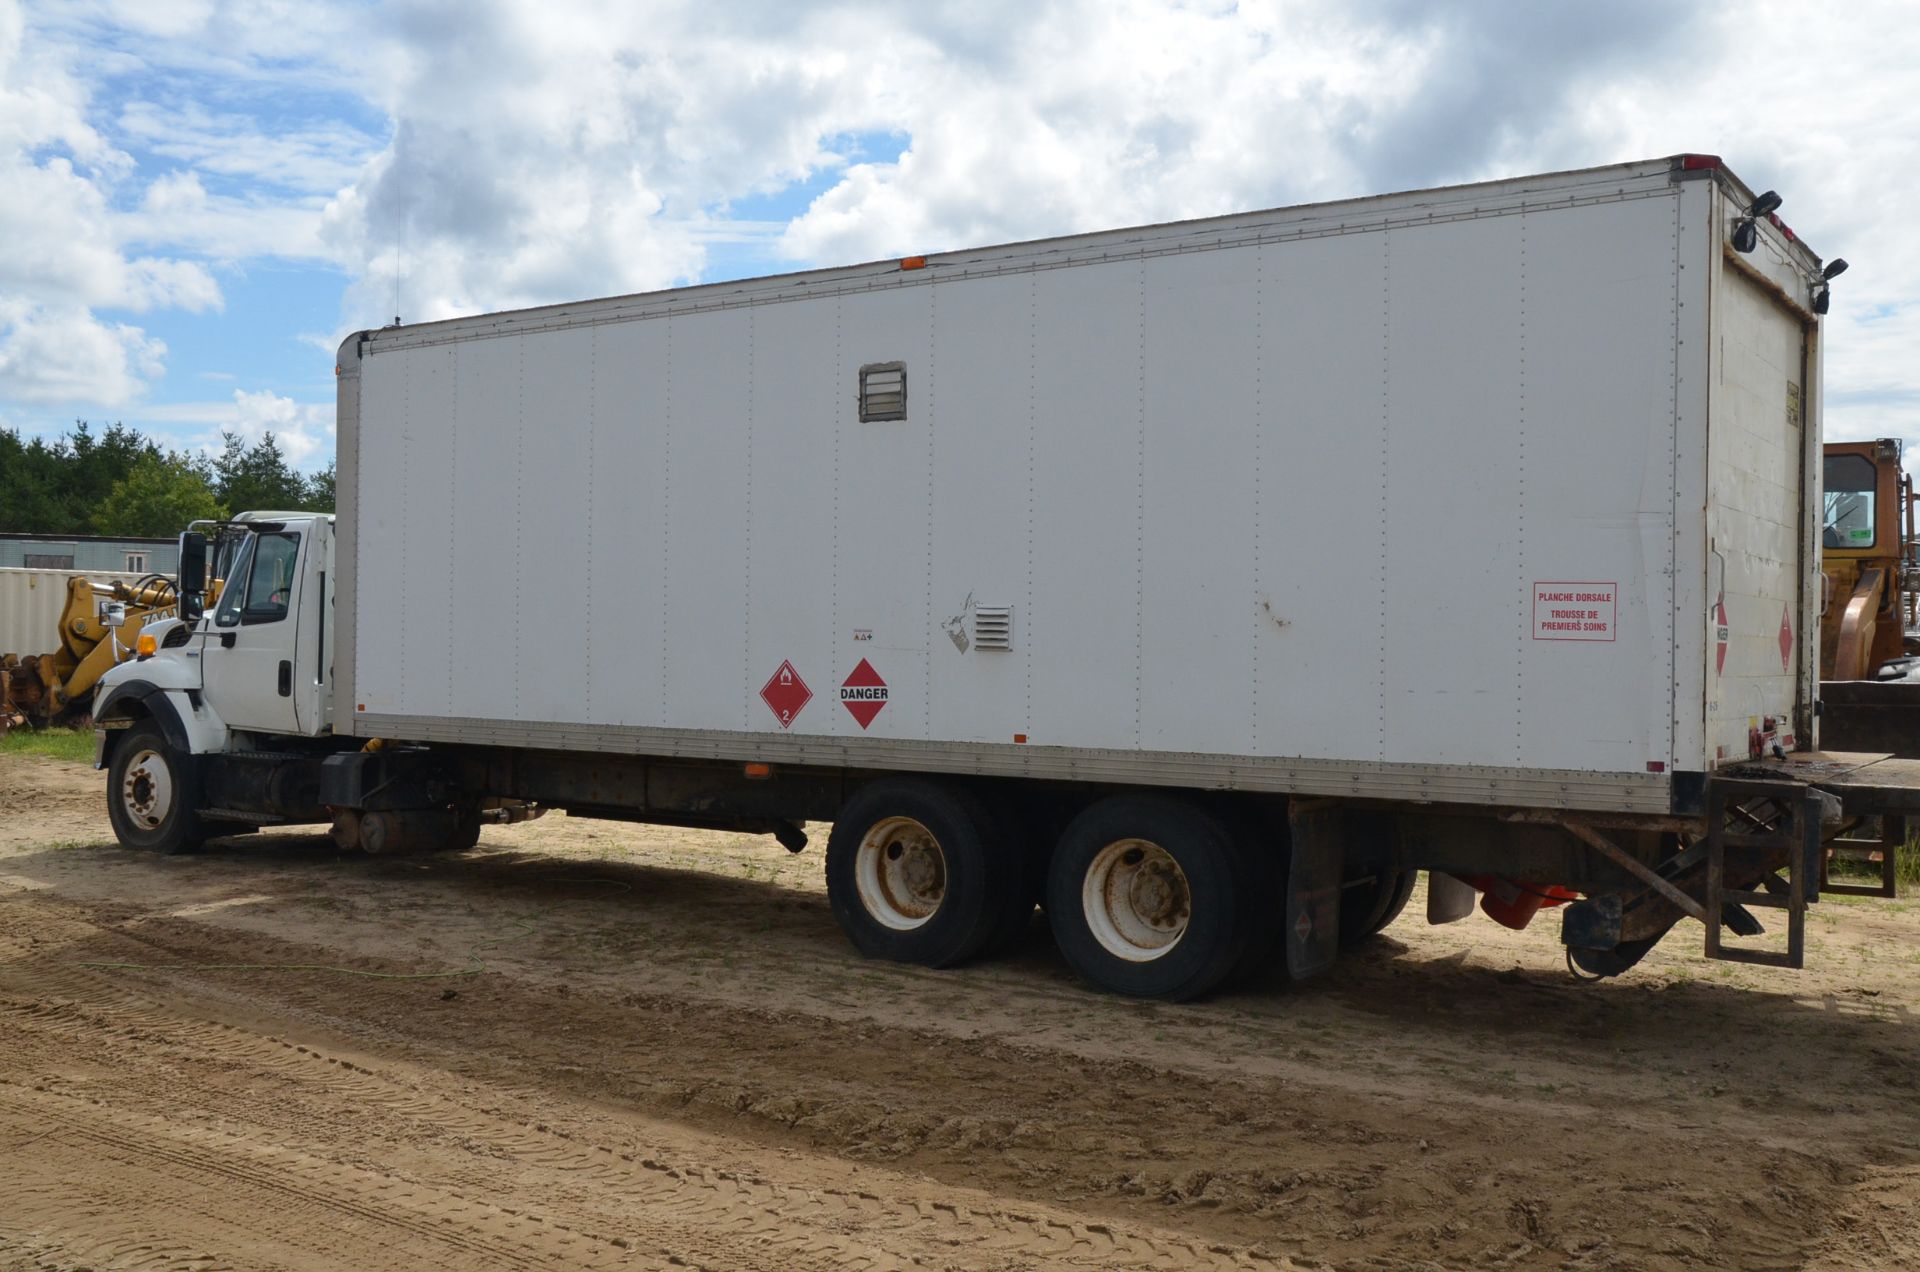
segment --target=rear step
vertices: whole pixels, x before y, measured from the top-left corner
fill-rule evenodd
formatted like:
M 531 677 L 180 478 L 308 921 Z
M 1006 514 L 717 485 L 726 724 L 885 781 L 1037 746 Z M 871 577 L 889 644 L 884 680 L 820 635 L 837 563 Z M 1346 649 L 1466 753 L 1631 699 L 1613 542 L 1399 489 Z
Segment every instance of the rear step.
M 1717 778 L 1710 783 L 1707 798 L 1708 835 L 1705 891 L 1705 955 L 1710 959 L 1798 969 L 1804 966 L 1806 905 L 1817 898 L 1825 864 L 1821 838 L 1823 798 L 1807 786 L 1793 782 Z M 1724 916 L 1728 905 L 1784 910 L 1787 915 L 1787 947 L 1784 951 L 1729 945 L 1723 941 Z M 1738 874 L 1750 877 L 1756 865 L 1765 871 L 1762 891 L 1733 890 L 1726 885 L 1728 860 L 1743 868 Z M 1774 872 L 1783 861 L 1788 875 L 1783 884 Z

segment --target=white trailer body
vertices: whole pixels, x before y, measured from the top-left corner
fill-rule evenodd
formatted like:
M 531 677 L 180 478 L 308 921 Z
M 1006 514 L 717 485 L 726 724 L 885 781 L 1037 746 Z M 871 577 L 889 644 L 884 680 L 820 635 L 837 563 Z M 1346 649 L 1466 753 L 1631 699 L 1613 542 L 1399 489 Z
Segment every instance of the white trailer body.
M 1020 940 L 1041 897 L 1059 951 L 1091 983 L 1126 994 L 1187 999 L 1282 949 L 1289 973 L 1305 976 L 1394 921 L 1427 871 L 1430 922 L 1486 914 L 1516 928 L 1556 905 L 1570 962 L 1596 977 L 1624 973 L 1685 917 L 1703 922 L 1708 956 L 1800 966 L 1827 831 L 1848 817 L 1920 815 L 1920 773 L 1813 754 L 1820 325 L 1828 272 L 1716 159 L 1681 158 L 1031 243 L 360 333 L 339 354 L 339 515 L 265 512 L 182 536 L 182 618 L 141 633 L 150 650 L 104 678 L 96 707 L 112 822 L 124 844 L 173 853 L 235 826 L 328 821 L 340 847 L 379 853 L 473 848 L 483 825 L 546 812 L 764 833 L 799 851 L 807 822 L 832 822 L 824 868 L 829 906 L 855 948 L 877 957 L 948 967 Z M 1785 951 L 1752 945 L 1764 906 L 1788 910 Z
M 1662 161 L 1089 235 L 363 333 L 340 359 L 341 571 L 336 729 L 366 736 L 837 766 L 1664 814 L 1721 763 L 1809 741 L 1814 678 L 1819 351 L 1806 301 L 1818 258 L 1769 223 L 1747 256 L 1723 246 L 1751 195 L 1721 168 Z

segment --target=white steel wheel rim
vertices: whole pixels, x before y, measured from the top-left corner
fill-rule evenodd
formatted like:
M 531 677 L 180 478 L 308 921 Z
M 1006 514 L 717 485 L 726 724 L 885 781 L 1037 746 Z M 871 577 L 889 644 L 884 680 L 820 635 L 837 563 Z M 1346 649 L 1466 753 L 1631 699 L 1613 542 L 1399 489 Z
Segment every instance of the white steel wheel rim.
M 921 927 L 933 917 L 944 900 L 947 888 L 947 868 L 944 852 L 937 838 L 924 825 L 908 817 L 890 817 L 877 822 L 866 831 L 856 852 L 855 879 L 858 893 L 865 910 L 877 921 L 892 930 L 907 931 Z
M 164 756 L 151 748 L 137 753 L 124 771 L 120 791 L 123 808 L 132 822 L 144 830 L 158 830 L 165 822 L 174 802 L 174 784 L 171 769 Z
M 1183 938 L 1191 918 L 1191 893 L 1186 876 L 1173 856 L 1159 845 L 1140 839 L 1122 839 L 1105 846 L 1095 856 L 1084 875 L 1082 893 L 1083 913 L 1092 935 L 1105 951 L 1128 962 L 1150 962 L 1166 956 Z

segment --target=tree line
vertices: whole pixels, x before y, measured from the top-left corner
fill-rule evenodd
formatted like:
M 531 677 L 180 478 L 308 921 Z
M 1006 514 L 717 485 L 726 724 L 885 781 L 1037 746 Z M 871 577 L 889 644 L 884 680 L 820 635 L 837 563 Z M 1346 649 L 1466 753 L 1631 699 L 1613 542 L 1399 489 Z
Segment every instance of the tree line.
M 96 436 L 87 421 L 77 421 L 70 432 L 54 440 L 24 439 L 16 432 L 0 429 L 0 532 L 102 535 L 116 537 L 172 537 L 194 520 L 215 519 L 242 511 L 271 509 L 333 511 L 335 467 L 307 476 L 290 467 L 270 431 L 250 445 L 234 433 L 222 431 L 223 447 L 216 456 L 164 448 L 135 429 L 115 422 Z

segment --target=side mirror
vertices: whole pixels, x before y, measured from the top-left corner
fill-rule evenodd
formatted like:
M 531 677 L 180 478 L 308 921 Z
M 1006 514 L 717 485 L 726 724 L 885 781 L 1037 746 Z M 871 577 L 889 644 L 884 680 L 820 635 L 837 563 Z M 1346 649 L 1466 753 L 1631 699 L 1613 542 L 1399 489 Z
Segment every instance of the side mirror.
M 208 585 L 207 573 L 208 541 L 204 534 L 187 530 L 179 538 L 179 565 L 177 581 L 182 619 L 189 622 L 197 621 L 203 612 L 203 601 Z
M 110 600 L 102 603 L 100 609 L 100 619 L 106 627 L 117 629 L 123 627 L 127 620 L 126 604 L 117 600 Z

